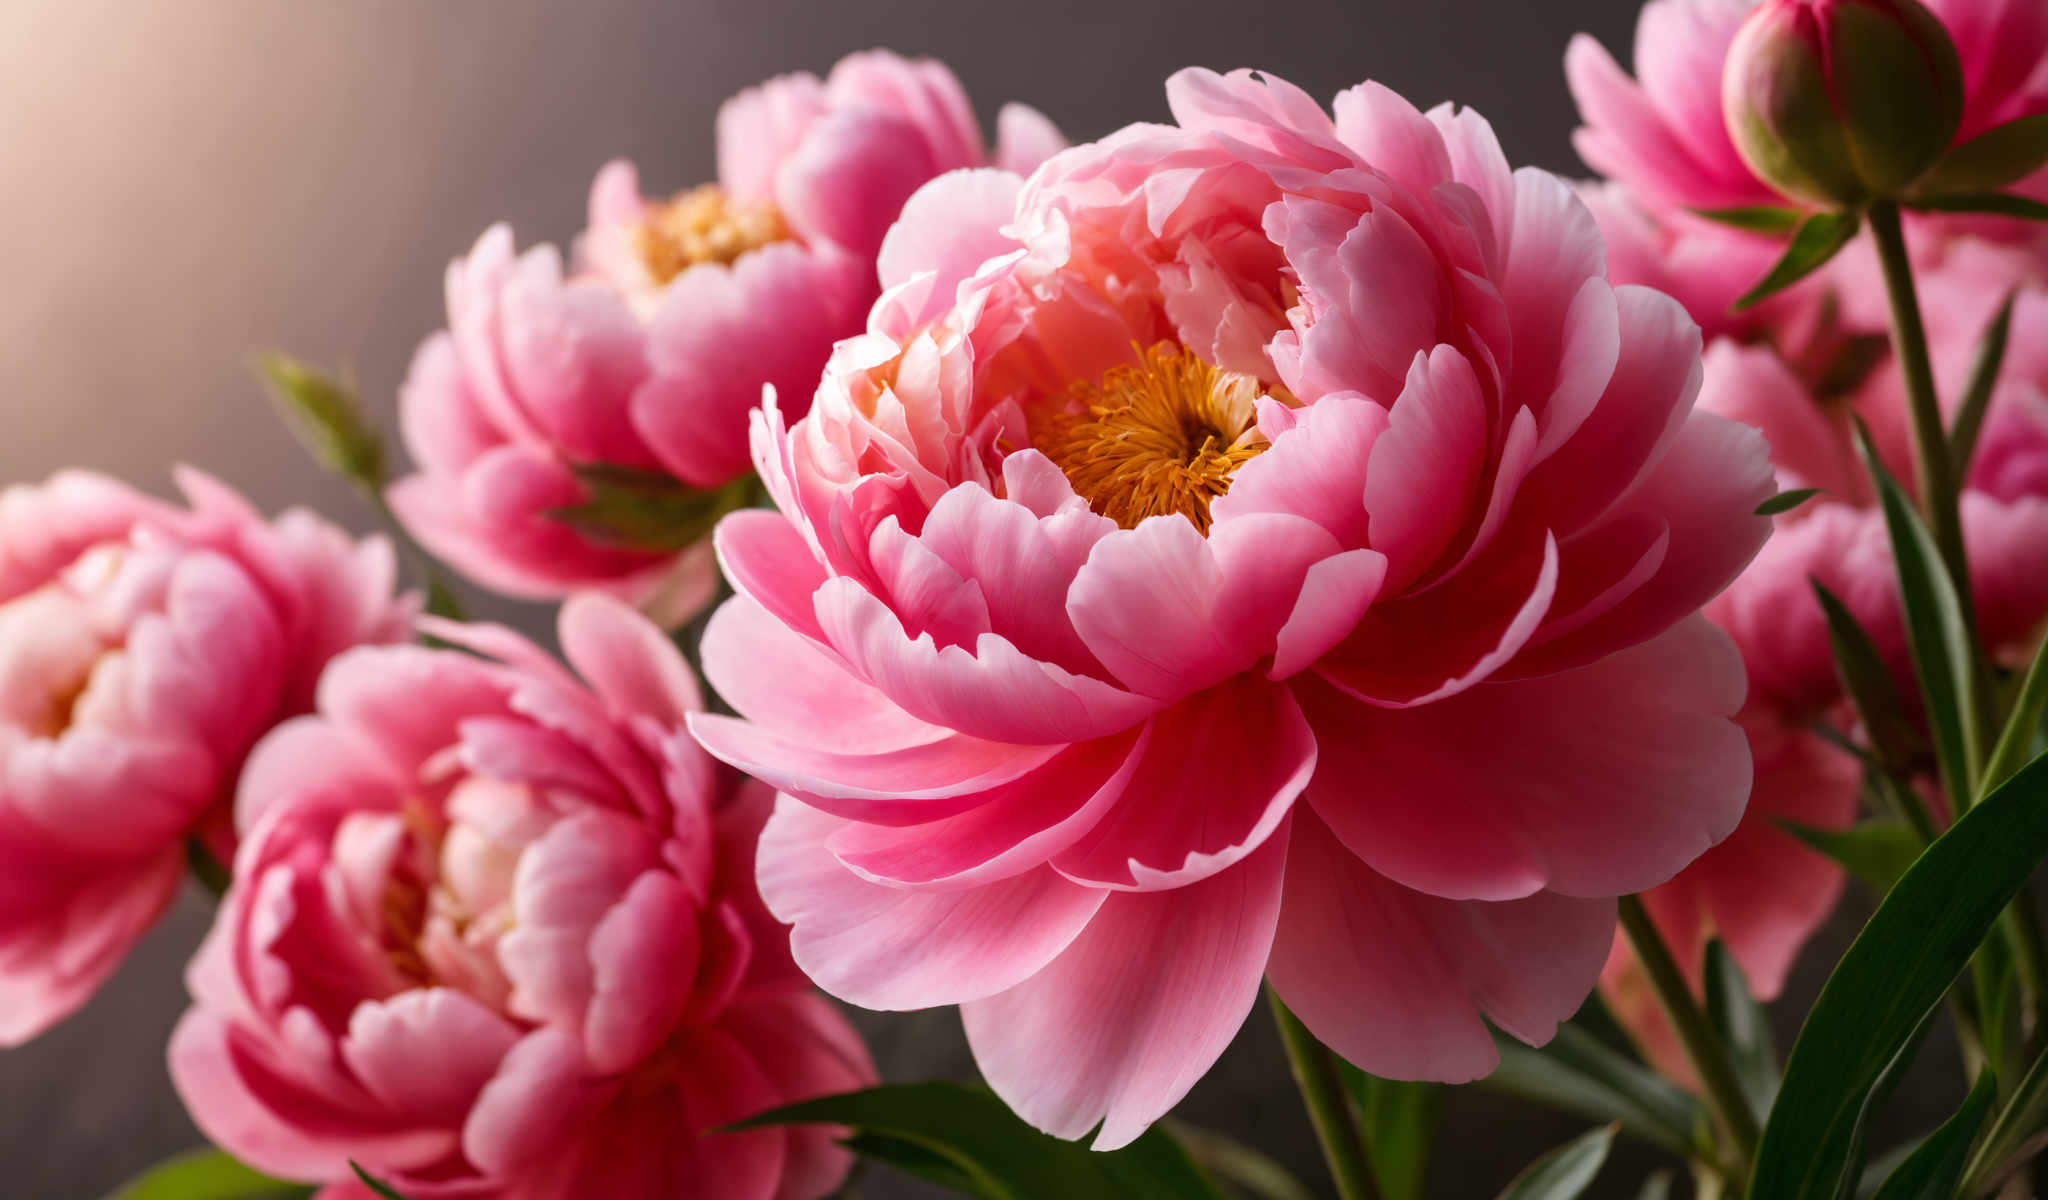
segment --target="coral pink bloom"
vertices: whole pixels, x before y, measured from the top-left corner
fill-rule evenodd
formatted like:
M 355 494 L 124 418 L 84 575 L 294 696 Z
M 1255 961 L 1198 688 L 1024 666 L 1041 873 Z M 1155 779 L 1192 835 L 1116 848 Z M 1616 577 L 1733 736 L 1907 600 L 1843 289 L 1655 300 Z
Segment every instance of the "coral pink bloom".
M 435 624 L 434 633 L 486 657 L 415 647 L 358 650 L 337 660 L 320 682 L 318 714 L 285 725 L 257 747 L 239 790 L 237 880 L 188 976 L 195 1003 L 174 1034 L 169 1063 L 181 1096 L 208 1137 L 249 1163 L 285 1178 L 343 1182 L 352 1159 L 411 1197 L 818 1197 L 838 1185 L 849 1159 L 823 1129 L 720 1133 L 719 1127 L 782 1102 L 871 1084 L 874 1071 L 852 1028 L 797 972 L 750 879 L 754 846 L 771 798 L 710 761 L 679 728 L 700 698 L 686 663 L 655 627 L 612 599 L 584 595 L 563 608 L 560 639 L 581 681 L 508 630 Z
M 1283 81 L 1188 70 L 1167 85 L 1176 126 L 1136 126 L 1054 157 L 1026 182 L 988 170 L 943 176 L 912 199 L 879 256 L 886 290 L 864 335 L 841 343 L 808 416 L 790 426 L 771 405 L 756 420 L 755 456 L 780 510 L 727 517 L 718 548 L 739 596 L 716 614 L 706 637 L 706 673 L 746 719 L 693 718 L 701 742 L 785 792 L 763 837 L 759 880 L 804 969 L 836 995 L 881 1010 L 960 1004 L 976 1059 L 995 1090 L 1038 1127 L 1115 1148 L 1167 1111 L 1207 1069 L 1247 1015 L 1264 974 L 1323 1040 L 1377 1074 L 1465 1081 L 1497 1062 L 1485 1021 L 1538 1043 L 1585 998 L 1608 951 L 1614 896 L 1660 883 L 1734 828 L 1749 786 L 1739 658 L 1695 610 L 1739 571 L 1768 531 L 1752 511 L 1770 488 L 1765 448 L 1751 430 L 1693 410 L 1699 331 L 1666 296 L 1608 285 L 1594 219 L 1560 179 L 1509 167 L 1483 119 L 1446 108 L 1425 115 L 1376 84 L 1343 92 L 1331 114 Z
M 1751 738 L 1758 776 L 1750 810 L 1738 832 L 1645 900 L 1686 969 L 1697 974 L 1708 937 L 1723 939 L 1760 997 L 1775 998 L 1800 947 L 1831 911 L 1844 881 L 1840 868 L 1778 827 L 1780 820 L 1826 829 L 1848 826 L 1859 812 L 1862 769 L 1857 760 L 1803 729 L 1816 719 L 1841 723 L 1846 717 L 1825 618 L 1810 589 L 1816 580 L 1838 597 L 1871 635 L 1904 696 L 1916 691 L 1886 527 L 1850 438 L 1846 414 L 1821 402 L 1786 364 L 1768 350 L 1721 344 L 1709 349 L 1701 406 L 1759 427 L 1770 439 L 1780 487 L 1823 487 L 1824 494 L 1778 519 L 1779 531 L 1743 575 L 1705 610 L 1743 649 L 1751 685 L 1743 723 Z M 2033 289 L 2017 301 L 2007 370 L 1992 403 L 1961 503 L 1980 629 L 1993 650 L 2024 662 L 2048 610 L 2048 457 L 2048 293 Z M 1937 273 L 1923 281 L 1944 395 L 1960 396 L 1977 331 L 2002 294 L 1970 269 Z M 1605 980 L 1608 999 L 1663 1065 L 1680 1078 L 1691 1078 L 1625 947 L 1618 945 Z M 1905 482 L 1911 478 L 1905 395 L 1895 365 L 1886 362 L 1852 398 L 1853 408 L 1870 424 L 1891 470 Z
M 225 819 L 226 801 L 247 750 L 272 724 L 309 707 L 314 679 L 329 656 L 356 643 L 394 641 L 408 635 L 414 602 L 393 596 L 395 559 L 385 539 L 353 540 L 302 510 L 267 523 L 226 487 L 193 471 L 178 475 L 191 509 L 155 502 L 102 475 L 71 472 L 0 492 L 0 1045 L 25 1042 L 84 1003 L 171 901 L 185 869 L 185 839 L 197 834 L 223 859 L 234 847 Z
M 708 601 L 713 580 L 709 549 L 622 538 L 560 516 L 591 499 L 579 467 L 622 467 L 691 489 L 717 489 L 749 472 L 745 419 L 768 385 L 792 399 L 810 394 L 835 340 L 856 332 L 878 290 L 874 260 L 882 235 L 912 191 L 941 172 L 989 161 L 967 97 L 946 67 L 876 51 L 849 56 L 823 81 L 803 74 L 780 77 L 731 98 L 718 114 L 718 180 L 664 201 L 643 200 L 632 164 L 613 162 L 596 177 L 576 266 L 568 273 L 551 245 L 516 255 L 509 229 L 492 228 L 447 275 L 448 329 L 421 346 L 401 397 L 402 430 L 419 472 L 391 488 L 392 505 L 423 543 L 482 584 L 521 598 L 557 598 L 576 588 L 598 587 L 640 606 L 664 624 L 679 623 Z M 1000 119 L 996 161 L 1025 170 L 1063 144 L 1049 121 L 1014 104 Z

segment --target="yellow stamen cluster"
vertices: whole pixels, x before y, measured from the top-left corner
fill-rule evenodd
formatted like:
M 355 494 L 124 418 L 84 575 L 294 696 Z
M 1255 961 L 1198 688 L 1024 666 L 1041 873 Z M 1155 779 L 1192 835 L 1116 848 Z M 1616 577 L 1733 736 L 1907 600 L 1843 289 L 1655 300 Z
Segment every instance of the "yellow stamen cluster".
M 638 249 L 651 275 L 659 283 L 666 283 L 690 267 L 702 263 L 729 264 L 750 251 L 792 236 L 774 206 L 733 201 L 717 184 L 706 184 L 678 194 L 670 202 L 649 208 L 636 232 Z
M 1206 534 L 1210 524 L 1210 504 L 1228 491 L 1233 472 L 1267 446 L 1256 428 L 1255 400 L 1266 390 L 1255 377 L 1213 367 L 1180 345 L 1164 341 L 1142 351 L 1139 362 L 1111 368 L 1098 383 L 1077 383 L 1031 422 L 1032 444 L 1063 470 L 1075 490 L 1097 512 L 1130 529 L 1149 516 L 1179 513 Z

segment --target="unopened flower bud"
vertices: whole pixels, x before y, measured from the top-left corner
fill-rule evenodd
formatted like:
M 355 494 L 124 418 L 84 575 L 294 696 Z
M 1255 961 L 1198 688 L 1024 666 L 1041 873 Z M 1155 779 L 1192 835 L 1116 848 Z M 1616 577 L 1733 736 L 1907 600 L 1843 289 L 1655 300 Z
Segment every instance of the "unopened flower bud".
M 1791 198 L 1826 207 L 1847 207 L 1901 194 L 1947 151 L 1960 126 L 1965 95 L 1957 48 L 1940 20 L 1916 0 L 1766 0 L 1742 27 L 1730 51 L 1723 75 L 1723 113 L 1741 156 L 1761 178 Z

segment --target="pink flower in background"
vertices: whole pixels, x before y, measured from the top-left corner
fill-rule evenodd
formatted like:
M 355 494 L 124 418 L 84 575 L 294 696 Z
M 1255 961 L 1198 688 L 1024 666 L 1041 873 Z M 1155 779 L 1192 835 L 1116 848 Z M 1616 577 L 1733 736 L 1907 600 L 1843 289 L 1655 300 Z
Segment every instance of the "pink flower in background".
M 400 399 L 404 435 L 419 472 L 391 488 L 392 505 L 423 543 L 482 584 L 514 596 L 544 599 L 595 586 L 635 604 L 666 625 L 679 623 L 708 602 L 714 580 L 708 547 L 637 541 L 560 519 L 593 497 L 580 468 L 622 468 L 693 490 L 715 489 L 747 474 L 746 417 L 769 385 L 793 401 L 810 393 L 836 339 L 856 332 L 878 290 L 874 260 L 882 235 L 912 191 L 936 174 L 989 161 L 968 97 L 944 65 L 875 51 L 848 56 L 822 81 L 805 73 L 779 77 L 727 100 L 718 116 L 718 180 L 660 202 L 642 199 L 634 166 L 616 161 L 599 173 L 590 198 L 590 223 L 569 271 L 552 245 L 516 254 L 509 229 L 495 226 L 447 276 L 449 327 L 421 347 Z M 996 162 L 1025 170 L 1064 143 L 1047 120 L 1021 105 L 1001 113 Z
M 1912 475 L 1905 395 L 1894 363 L 1884 362 L 1844 405 L 1824 402 L 1772 351 L 1723 343 L 1708 349 L 1701 407 L 1758 427 L 1771 443 L 1780 488 L 1824 488 L 1823 494 L 1777 519 L 1779 530 L 1744 574 L 1705 610 L 1742 647 L 1751 685 L 1743 718 L 1756 761 L 1756 790 L 1742 828 L 1671 882 L 1647 895 L 1646 906 L 1695 982 L 1707 938 L 1721 937 L 1761 998 L 1776 998 L 1797 951 L 1830 913 L 1844 881 L 1842 869 L 1777 826 L 1779 820 L 1832 830 L 1851 824 L 1860 810 L 1862 764 L 1804 729 L 1818 719 L 1845 727 L 1853 721 L 1838 681 L 1825 617 L 1811 590 L 1815 580 L 1830 590 L 1870 634 L 1904 697 L 1917 694 L 1885 523 L 1850 438 L 1848 408 L 1869 423 L 1890 470 L 1909 485 Z M 2016 303 L 2009 354 L 1961 500 L 1980 630 L 1993 653 L 2024 663 L 2048 613 L 2048 396 L 2048 291 L 2024 291 Z M 1922 280 L 1943 396 L 1960 397 L 1981 327 L 2002 296 L 1984 285 L 1983 271 L 2009 255 L 1983 262 L 1968 254 Z M 1627 948 L 1618 944 L 1604 982 L 1607 998 L 1662 1066 L 1679 1078 L 1691 1078 Z
M 82 1005 L 171 901 L 185 870 L 187 836 L 200 836 L 222 860 L 234 850 L 224 808 L 245 753 L 271 725 L 310 706 L 314 680 L 328 658 L 348 647 L 409 637 L 415 601 L 393 595 L 396 559 L 382 537 L 358 541 L 302 510 L 268 523 L 223 485 L 194 471 L 178 474 L 190 509 L 157 502 L 103 476 L 74 471 L 0 493 L 0 1044 L 23 1043 Z
M 740 595 L 715 614 L 704 645 L 707 676 L 745 718 L 693 717 L 705 747 L 785 792 L 761 840 L 760 885 L 804 969 L 835 995 L 880 1010 L 960 1004 L 977 1061 L 996 1092 L 1041 1129 L 1119 1147 L 1172 1106 L 1205 1071 L 1245 1018 L 1264 975 L 1324 1042 L 1377 1075 L 1466 1081 L 1497 1061 L 1487 1021 L 1538 1043 L 1586 997 L 1609 950 L 1613 896 L 1661 883 L 1736 826 L 1750 782 L 1739 659 L 1696 610 L 1748 562 L 1769 526 L 1751 513 L 1771 483 L 1760 438 L 1691 407 L 1699 376 L 1699 331 L 1666 296 L 1608 284 L 1595 220 L 1560 179 L 1509 167 L 1483 119 L 1444 107 L 1426 115 L 1371 83 L 1339 95 L 1332 115 L 1283 81 L 1189 69 L 1168 82 L 1175 126 L 1135 126 L 1053 158 L 1024 184 L 998 171 L 943 176 L 913 198 L 879 254 L 885 292 L 862 335 L 840 344 L 808 416 L 792 423 L 773 405 L 755 419 L 755 458 L 781 511 L 734 514 L 719 529 L 720 558 Z
M 1566 60 L 1567 77 L 1585 124 L 1574 138 L 1582 158 L 1600 174 L 1626 185 L 1647 203 L 1661 209 L 1726 209 L 1787 203 L 1745 165 L 1723 120 L 1723 68 L 1738 31 L 1755 6 L 1754 0 L 1650 0 L 1640 14 L 1633 53 L 1638 78 L 1631 78 L 1596 40 L 1582 33 L 1573 39 Z M 2010 121 L 2048 110 L 2048 5 L 2033 0 L 1995 4 L 1979 0 L 1926 0 L 1957 45 L 1963 70 L 1965 105 L 1958 143 Z
M 437 624 L 432 631 L 483 656 L 411 647 L 356 651 L 336 661 L 321 681 L 319 712 L 279 729 L 256 750 L 239 791 L 237 880 L 188 976 L 195 1003 L 172 1038 L 171 1069 L 181 1095 L 207 1136 L 245 1161 L 285 1178 L 343 1182 L 352 1159 L 416 1200 L 458 1197 L 704 1196 L 732 1200 L 818 1197 L 838 1186 L 850 1157 L 819 1127 L 725 1134 L 718 1127 L 778 1104 L 873 1083 L 873 1068 L 851 1027 L 797 972 L 752 883 L 752 852 L 770 797 L 711 762 L 679 728 L 701 701 L 686 663 L 655 627 L 614 601 L 587 595 L 564 606 L 559 636 L 580 681 L 519 637 L 496 627 Z

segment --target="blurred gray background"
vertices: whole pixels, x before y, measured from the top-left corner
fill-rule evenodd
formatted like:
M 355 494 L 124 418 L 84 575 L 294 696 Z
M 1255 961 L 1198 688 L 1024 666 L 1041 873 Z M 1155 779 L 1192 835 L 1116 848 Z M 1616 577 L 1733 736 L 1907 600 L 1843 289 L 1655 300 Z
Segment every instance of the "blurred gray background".
M 313 469 L 268 411 L 245 366 L 252 349 L 278 346 L 319 362 L 353 363 L 376 417 L 390 428 L 394 393 L 415 343 L 441 322 L 442 269 L 490 222 L 509 219 L 522 242 L 567 240 L 580 226 L 591 173 L 614 155 L 636 159 L 651 192 L 710 178 L 714 107 L 737 88 L 788 69 L 826 70 L 841 53 L 874 45 L 944 59 L 961 74 L 986 122 L 1008 98 L 1034 103 L 1077 139 L 1166 114 L 1160 82 L 1181 65 L 1265 67 L 1322 96 L 1372 77 L 1425 105 L 1452 98 L 1490 117 L 1514 162 L 1582 173 L 1567 140 L 1575 120 L 1560 67 L 1569 34 L 1587 29 L 1618 50 L 1628 44 L 1636 0 L 1298 0 L 1284 5 L 1208 0 L 1156 5 L 1117 0 L 897 0 L 834 4 L 801 0 L 586 0 L 549 6 L 509 0 L 3 0 L 0 20 L 0 483 L 38 478 L 63 465 L 91 466 L 163 492 L 173 461 L 218 472 L 266 509 L 307 503 L 360 530 L 372 520 L 349 490 Z M 191 894 L 86 1011 L 29 1047 L 0 1055 L 0 1195 L 93 1198 L 159 1157 L 199 1142 L 167 1082 L 161 1047 L 185 999 L 178 973 L 208 919 L 205 901 Z M 1180 1114 L 1266 1148 L 1323 1193 L 1328 1186 L 1263 1009 Z M 1491 1197 L 1531 1156 L 1577 1132 L 1579 1123 L 1466 1088 L 1448 1101 L 1429 1195 Z M 971 1074 L 954 1014 L 862 1018 L 888 1078 Z M 1928 1106 L 1950 1099 L 1952 1064 L 1938 1047 L 1904 1094 Z M 1652 1157 L 1632 1150 L 1611 1165 L 1600 1194 L 1631 1197 Z M 540 629 L 542 611 L 464 596 L 478 611 Z M 1825 972 L 1810 960 L 1781 1019 L 1795 1017 Z M 868 1197 L 925 1195 L 897 1178 L 868 1175 Z M 1899 1115 L 1900 1132 L 1935 1118 Z

